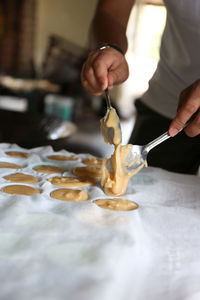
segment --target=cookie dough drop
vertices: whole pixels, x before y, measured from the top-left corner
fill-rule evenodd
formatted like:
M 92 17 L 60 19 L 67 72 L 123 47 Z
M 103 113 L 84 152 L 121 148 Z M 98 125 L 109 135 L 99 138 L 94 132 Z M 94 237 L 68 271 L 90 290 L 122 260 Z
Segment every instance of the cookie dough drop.
M 75 155 L 71 156 L 61 155 L 50 155 L 49 154 L 48 159 L 59 161 L 65 161 L 76 160 L 77 158 L 77 156 Z
M 17 151 L 9 151 L 5 152 L 8 156 L 20 158 L 26 158 L 30 156 L 30 153 Z
M 19 169 L 22 167 L 18 165 L 13 163 L 5 162 L 0 162 L 0 168 L 8 168 L 15 169 Z
M 64 173 L 64 170 L 58 167 L 49 165 L 39 165 L 33 168 L 33 169 L 38 172 L 41 173 L 49 174 L 56 173 Z
M 92 166 L 90 165 L 85 166 L 87 167 L 79 167 L 75 168 L 72 172 L 75 176 L 85 179 L 97 179 L 101 178 L 102 174 L 102 167 L 100 165 L 96 165 Z
M 82 190 L 78 190 L 68 189 L 62 188 L 64 189 L 58 189 L 53 191 L 50 195 L 51 197 L 59 200 L 70 201 L 79 202 L 83 201 L 87 201 L 88 199 L 88 194 L 84 191 Z
M 103 160 L 99 158 L 94 158 L 96 157 L 92 158 L 88 158 L 83 160 L 82 162 L 87 165 L 94 166 L 94 165 L 97 166 L 101 166 L 103 162 Z
M 75 188 L 79 188 L 87 186 L 90 186 L 94 184 L 95 183 L 91 180 L 83 180 L 78 178 L 66 176 L 54 176 L 56 177 L 49 178 L 48 181 L 50 181 L 53 185 L 61 187 L 64 187 L 69 188 L 67 187 Z
M 16 173 L 12 174 L 9 175 L 5 176 L 4 175 L 4 179 L 5 179 L 12 182 L 23 183 L 34 183 L 38 182 L 38 179 L 35 177 L 34 176 L 22 173 Z
M 20 195 L 32 195 L 40 193 L 40 191 L 35 188 L 29 186 L 23 185 L 9 185 L 4 187 L 3 186 L 2 190 L 4 193 Z
M 135 203 L 129 200 L 126 200 L 118 198 L 111 198 L 109 199 L 98 199 L 94 201 L 95 204 L 102 208 L 113 210 L 122 211 L 128 211 L 133 210 L 138 208 L 138 205 Z

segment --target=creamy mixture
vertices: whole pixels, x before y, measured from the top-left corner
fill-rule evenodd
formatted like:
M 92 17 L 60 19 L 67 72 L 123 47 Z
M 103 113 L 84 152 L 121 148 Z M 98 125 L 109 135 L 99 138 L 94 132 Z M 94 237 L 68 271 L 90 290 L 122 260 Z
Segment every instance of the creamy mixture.
M 33 169 L 37 171 L 38 172 L 47 174 L 56 173 L 64 173 L 64 170 L 58 167 L 49 165 L 39 165 L 33 168 Z
M 75 155 L 71 156 L 61 155 L 49 155 L 48 158 L 52 160 L 60 161 L 64 161 L 75 160 L 77 159 L 77 156 Z
M 9 175 L 5 176 L 4 175 L 4 179 L 5 179 L 12 182 L 25 183 L 33 183 L 38 182 L 38 179 L 35 177 L 34 176 L 22 173 L 16 173 L 12 174 Z
M 59 200 L 70 201 L 80 202 L 81 201 L 86 201 L 88 200 L 88 196 L 86 192 L 82 190 L 67 189 L 63 188 L 64 189 L 58 189 L 53 191 L 50 195 L 51 197 Z
M 130 152 L 131 145 L 127 145 L 123 146 L 121 145 L 117 145 L 113 154 L 110 159 L 105 159 L 102 167 L 102 171 L 101 184 L 104 188 L 104 192 L 108 195 L 114 196 L 115 195 L 123 195 L 126 191 L 127 186 L 129 181 L 131 177 L 137 173 L 142 169 L 144 165 L 142 165 L 138 168 L 132 171 L 128 171 L 127 168 L 129 164 L 127 161 L 127 158 Z M 108 161 L 110 162 L 110 166 L 108 165 Z
M 9 185 L 4 187 L 3 186 L 2 191 L 5 193 L 11 194 L 28 195 L 33 195 L 41 192 L 37 189 L 29 186 L 23 185 Z
M 138 205 L 135 203 L 129 200 L 126 200 L 118 198 L 114 198 L 112 199 L 98 199 L 94 201 L 95 204 L 102 208 L 113 210 L 126 211 L 128 211 L 133 210 L 138 208 Z
M 125 192 L 130 178 L 142 169 L 146 162 L 136 169 L 132 171 L 128 171 L 128 167 L 131 163 L 128 163 L 128 157 L 130 153 L 131 149 L 131 145 L 127 145 L 121 146 L 121 132 L 119 124 L 119 120 L 115 110 L 113 110 L 109 115 L 107 123 L 109 128 L 113 128 L 114 132 L 114 136 L 113 143 L 114 141 L 115 150 L 113 154 L 110 159 L 104 159 L 102 167 L 102 171 L 101 184 L 104 188 L 104 192 L 108 195 L 114 196 L 115 195 L 123 195 Z M 106 136 L 107 132 L 105 130 L 100 132 L 104 135 L 104 139 L 106 142 Z M 102 118 L 101 121 L 102 123 Z
M 13 163 L 5 162 L 0 162 L 0 168 L 6 168 L 19 169 L 22 167 L 18 165 Z
M 30 156 L 32 154 L 29 153 L 17 151 L 6 151 L 8 152 L 4 152 L 9 156 L 21 158 L 26 158 Z
M 75 176 L 85 179 L 84 178 L 94 179 L 98 179 L 102 177 L 102 166 L 100 165 L 88 165 L 85 167 L 77 167 L 72 171 Z
M 101 133 L 104 138 L 104 140 L 106 143 L 110 143 L 109 139 L 107 138 L 108 136 L 113 135 L 113 141 L 114 145 L 117 145 L 121 143 L 122 139 L 122 137 L 120 125 L 119 118 L 114 108 L 111 108 L 108 112 L 105 117 L 100 120 L 100 127 Z M 110 137 L 112 140 L 112 136 Z
M 98 158 L 87 158 L 86 160 L 85 158 L 82 162 L 87 165 L 100 165 L 101 166 L 103 162 L 103 160 Z
M 66 176 L 56 176 L 48 179 L 52 184 L 56 186 L 65 187 L 78 188 L 93 185 L 94 183 L 94 182 L 87 180 L 83 180 L 78 178 Z

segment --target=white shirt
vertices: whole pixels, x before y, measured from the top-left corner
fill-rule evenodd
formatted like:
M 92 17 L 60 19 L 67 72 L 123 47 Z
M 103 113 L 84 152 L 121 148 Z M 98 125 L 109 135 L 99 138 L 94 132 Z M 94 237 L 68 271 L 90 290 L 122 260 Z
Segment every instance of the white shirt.
M 149 89 L 142 97 L 142 101 L 148 106 L 154 110 L 167 117 L 172 118 L 175 116 L 180 92 L 195 81 L 200 78 L 200 0 L 164 0 L 167 10 L 167 19 L 161 43 L 160 54 L 160 60 L 153 76 L 149 83 Z

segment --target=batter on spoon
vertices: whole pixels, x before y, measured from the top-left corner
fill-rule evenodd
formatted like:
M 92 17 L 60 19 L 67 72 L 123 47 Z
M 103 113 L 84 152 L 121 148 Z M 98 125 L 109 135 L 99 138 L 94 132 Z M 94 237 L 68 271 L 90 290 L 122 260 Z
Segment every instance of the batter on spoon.
M 101 184 L 104 188 L 104 192 L 108 195 L 115 196 L 123 195 L 126 191 L 128 183 L 131 177 L 140 171 L 144 167 L 145 163 L 138 168 L 132 171 L 128 171 L 128 157 L 130 153 L 131 149 L 131 145 L 121 145 L 121 131 L 119 125 L 119 120 L 117 114 L 114 109 L 107 119 L 108 128 L 113 128 L 114 132 L 114 136 L 113 141 L 115 149 L 110 159 L 104 159 L 101 171 L 102 171 Z M 106 132 L 102 131 L 101 132 L 104 136 L 104 140 L 107 141 Z

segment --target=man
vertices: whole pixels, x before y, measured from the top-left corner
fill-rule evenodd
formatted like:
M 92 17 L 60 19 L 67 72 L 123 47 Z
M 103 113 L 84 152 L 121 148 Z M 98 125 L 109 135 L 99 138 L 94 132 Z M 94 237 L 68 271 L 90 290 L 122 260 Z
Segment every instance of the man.
M 136 102 L 137 116 L 136 121 L 130 142 L 136 144 L 146 144 L 167 130 L 173 138 L 168 140 L 155 148 L 149 153 L 148 160 L 148 165 L 160 167 L 175 172 L 192 174 L 196 174 L 200 164 L 200 64 L 199 56 L 200 50 L 200 0 L 195 0 L 191 1 L 185 0 L 176 1 L 172 0 L 165 0 L 165 4 L 167 9 L 167 19 L 165 28 L 162 39 L 160 51 L 160 60 L 158 64 L 157 69 L 149 83 L 149 90 Z M 126 29 L 130 13 L 135 1 L 133 0 L 99 0 L 97 6 L 96 12 L 90 28 L 90 43 L 91 51 L 87 60 L 83 66 L 81 77 L 84 88 L 90 93 L 94 95 L 101 95 L 106 88 L 112 89 L 113 85 L 119 84 L 125 81 L 128 77 L 128 67 L 127 62 L 124 56 L 127 50 L 128 44 L 126 36 Z M 179 133 L 188 120 L 195 114 L 193 113 L 197 113 L 191 123 L 180 133 Z

